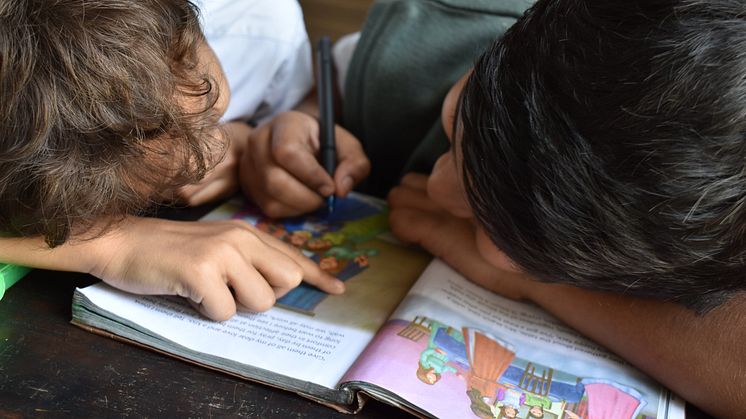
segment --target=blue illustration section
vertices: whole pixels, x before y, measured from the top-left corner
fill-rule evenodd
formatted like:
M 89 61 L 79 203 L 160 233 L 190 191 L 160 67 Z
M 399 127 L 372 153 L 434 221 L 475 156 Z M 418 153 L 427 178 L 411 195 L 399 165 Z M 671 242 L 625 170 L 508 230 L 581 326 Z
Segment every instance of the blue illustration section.
M 580 401 L 585 391 L 583 384 L 579 382 L 571 383 L 561 381 L 554 379 L 550 385 L 548 397 L 552 400 L 557 401 L 563 400 L 569 403 L 576 403 Z M 524 374 L 524 368 L 512 364 L 506 371 L 502 377 L 501 381 L 518 387 Z
M 246 204 L 233 217 L 252 223 L 259 229 L 300 249 L 305 255 L 317 262 L 322 269 L 343 281 L 351 279 L 366 269 L 370 263 L 370 258 L 377 255 L 377 250 L 361 247 L 363 243 L 388 230 L 385 205 L 381 202 L 365 199 L 352 195 L 350 197 L 337 199 L 333 213 L 323 209 L 307 215 L 279 220 L 264 217 L 256 207 Z M 302 284 L 278 300 L 279 305 L 311 315 L 313 311 L 328 295 L 314 287 L 306 284 Z
M 302 284 L 288 293 L 284 296 L 277 300 L 276 304 L 311 314 L 316 306 L 328 296 L 328 294 L 306 283 Z M 355 263 L 345 265 L 344 269 L 335 275 L 338 279 L 345 281 L 355 276 L 366 268 Z
M 437 328 L 433 341 L 436 346 L 444 353 L 446 354 L 450 362 L 452 362 L 465 369 L 468 368 L 468 362 L 465 347 L 463 340 L 458 340 L 444 328 Z

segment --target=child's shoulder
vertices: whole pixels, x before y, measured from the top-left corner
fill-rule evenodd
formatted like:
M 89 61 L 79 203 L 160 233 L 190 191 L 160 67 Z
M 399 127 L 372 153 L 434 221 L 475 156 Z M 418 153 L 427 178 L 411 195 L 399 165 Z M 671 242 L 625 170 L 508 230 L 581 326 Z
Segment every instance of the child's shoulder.
M 303 15 L 299 2 L 295 0 L 198 0 L 194 2 L 199 7 L 204 31 L 206 36 L 217 35 L 245 36 L 254 38 L 263 37 L 270 39 L 283 40 L 286 36 L 288 41 L 292 41 L 296 34 L 294 28 L 304 28 Z

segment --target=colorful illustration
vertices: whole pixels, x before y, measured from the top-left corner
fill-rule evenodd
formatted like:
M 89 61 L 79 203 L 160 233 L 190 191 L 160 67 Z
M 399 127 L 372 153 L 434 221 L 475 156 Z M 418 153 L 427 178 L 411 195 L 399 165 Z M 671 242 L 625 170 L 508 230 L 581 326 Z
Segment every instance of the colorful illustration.
M 492 406 L 496 403 L 498 396 L 498 390 L 506 388 L 497 382 L 506 371 L 515 357 L 515 353 L 512 345 L 484 332 L 469 328 L 464 328 L 465 341 L 467 353 L 469 358 L 469 368 L 466 392 L 471 402 L 470 406 L 473 413 L 479 417 L 489 419 L 493 418 Z
M 519 349 L 502 337 L 489 332 L 468 326 L 458 328 L 424 316 L 416 316 L 412 321 L 390 320 L 381 330 L 364 355 L 374 359 L 386 359 L 386 369 L 374 363 L 357 366 L 345 378 L 372 382 L 385 388 L 393 388 L 399 394 L 438 417 L 499 419 L 504 418 L 588 419 L 651 419 L 655 417 L 651 412 L 641 413 L 647 402 L 640 391 L 612 380 L 578 376 L 522 358 Z
M 256 207 L 246 204 L 233 215 L 233 219 L 241 219 L 251 223 L 261 230 L 298 248 L 307 256 L 318 263 L 321 268 L 343 281 L 351 279 L 369 267 L 372 258 L 378 255 L 378 250 L 364 247 L 363 243 L 388 230 L 385 207 L 373 201 L 355 197 L 337 199 L 334 212 L 329 213 L 324 209 L 306 216 L 277 220 L 264 217 Z M 278 305 L 313 316 L 315 307 L 329 295 L 324 292 L 304 283 L 278 300 Z
M 451 364 L 457 364 L 466 368 L 466 353 L 464 349 L 464 338 L 461 332 L 436 321 L 430 321 L 428 327 L 429 332 L 428 346 L 421 352 L 417 370 L 417 377 L 423 382 L 427 384 L 432 385 L 439 381 L 443 373 L 449 372 L 459 374 L 458 370 Z M 414 322 L 421 326 L 428 319 L 424 318 L 416 318 Z
M 609 380 L 585 378 L 581 381 L 585 389 L 586 397 L 574 412 L 566 411 L 568 419 L 582 419 L 586 418 L 601 419 L 623 417 L 635 418 L 645 403 L 640 392 L 635 389 Z

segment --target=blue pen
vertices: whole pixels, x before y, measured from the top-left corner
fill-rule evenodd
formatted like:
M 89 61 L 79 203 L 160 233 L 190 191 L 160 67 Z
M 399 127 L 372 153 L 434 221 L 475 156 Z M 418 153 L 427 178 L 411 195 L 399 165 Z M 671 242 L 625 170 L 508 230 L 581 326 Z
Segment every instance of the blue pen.
M 333 82 L 333 64 L 331 54 L 331 39 L 327 36 L 323 36 L 318 40 L 317 51 L 317 84 L 319 111 L 319 118 L 320 162 L 327 172 L 333 179 L 336 166 L 336 143 L 335 136 Z M 333 211 L 335 198 L 333 193 L 327 199 L 327 206 L 330 213 Z

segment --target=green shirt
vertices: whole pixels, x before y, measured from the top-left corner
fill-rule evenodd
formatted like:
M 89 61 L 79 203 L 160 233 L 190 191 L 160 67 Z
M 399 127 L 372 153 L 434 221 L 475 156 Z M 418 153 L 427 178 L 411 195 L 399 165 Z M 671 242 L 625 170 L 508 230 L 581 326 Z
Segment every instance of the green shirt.
M 447 141 L 440 119 L 442 101 L 450 88 L 473 64 L 477 57 L 518 18 L 532 2 L 528 0 L 379 0 L 371 7 L 349 67 L 345 84 L 343 123 L 362 143 L 372 163 L 372 170 L 368 180 L 359 187 L 362 191 L 383 197 L 403 174 L 412 171 L 428 173 L 438 156 L 447 150 Z

